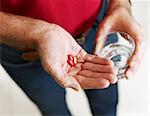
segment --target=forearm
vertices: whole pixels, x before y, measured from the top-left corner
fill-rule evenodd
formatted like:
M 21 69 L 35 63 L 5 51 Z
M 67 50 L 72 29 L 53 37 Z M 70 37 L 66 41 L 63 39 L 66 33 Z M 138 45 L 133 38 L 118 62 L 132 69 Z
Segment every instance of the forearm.
M 2 12 L 0 12 L 0 42 L 1 44 L 5 44 L 14 47 L 25 48 L 29 49 L 27 48 L 35 49 L 37 43 L 35 43 L 39 41 L 37 40 L 40 39 L 40 34 L 42 37 L 42 33 L 44 34 L 47 29 L 48 26 L 46 25 L 49 24 L 43 21 L 34 19 L 21 16 L 19 16 Z
M 122 6 L 128 9 L 129 11 L 131 8 L 131 4 L 130 0 L 110 0 L 110 6 L 108 6 L 112 9 L 114 9 L 116 7 L 121 7 L 119 6 L 123 7 Z
M 113 2 L 115 4 L 125 4 L 130 6 L 131 4 L 131 0 L 110 0 L 110 2 Z

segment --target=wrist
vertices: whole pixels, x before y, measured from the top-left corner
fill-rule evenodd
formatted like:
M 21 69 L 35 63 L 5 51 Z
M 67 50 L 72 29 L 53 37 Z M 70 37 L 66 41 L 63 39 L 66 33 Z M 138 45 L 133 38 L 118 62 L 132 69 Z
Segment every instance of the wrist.
M 131 0 L 110 0 L 110 3 L 112 1 L 113 2 L 118 3 L 121 4 L 119 3 L 123 4 L 127 4 L 131 5 Z
M 52 29 L 55 24 L 53 24 L 43 21 L 40 20 L 38 21 L 37 22 L 32 28 L 32 29 L 29 34 L 29 37 L 32 38 L 33 42 L 33 46 L 35 50 L 38 50 L 40 46 L 41 46 L 47 42 L 47 39 L 50 39 L 49 34 L 51 31 L 52 33 Z
M 110 0 L 110 8 L 120 7 L 124 7 L 128 9 L 131 9 L 131 0 Z
M 131 4 L 129 0 L 110 0 L 109 6 L 107 14 L 109 15 L 110 14 L 115 10 L 122 10 L 127 11 L 132 17 L 131 8 Z
M 36 50 L 39 45 L 44 39 L 45 34 L 46 34 L 49 29 L 49 23 L 48 23 L 44 21 L 37 21 L 33 26 L 32 24 L 32 29 L 30 31 L 28 36 L 29 36 L 30 39 L 31 37 L 33 48 L 34 46 L 34 50 L 35 48 Z

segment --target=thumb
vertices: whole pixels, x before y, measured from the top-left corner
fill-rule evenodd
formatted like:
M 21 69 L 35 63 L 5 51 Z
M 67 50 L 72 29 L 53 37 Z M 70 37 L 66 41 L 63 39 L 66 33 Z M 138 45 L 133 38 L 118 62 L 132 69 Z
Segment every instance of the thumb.
M 81 89 L 80 85 L 76 79 L 74 78 L 70 78 L 72 77 L 67 76 L 66 72 L 64 71 L 62 67 L 57 65 L 54 65 L 48 68 L 46 68 L 46 70 L 49 74 L 53 75 L 52 76 L 59 85 L 65 88 L 67 88 L 65 87 L 71 88 L 77 91 L 79 91 Z
M 77 80 L 73 77 L 66 76 L 68 77 L 64 78 L 63 86 L 69 88 L 71 88 L 77 91 L 80 91 L 81 89 L 81 87 Z
M 111 32 L 112 25 L 111 21 L 110 21 L 106 19 L 104 19 L 99 25 L 95 40 L 95 49 L 94 54 L 98 55 L 99 52 L 102 48 L 103 47 L 107 37 L 107 34 Z
M 128 77 L 128 74 L 129 76 L 131 72 L 133 72 L 132 70 L 134 69 L 135 71 L 137 66 L 139 66 L 137 65 L 141 63 L 143 56 L 142 58 L 144 51 L 144 41 L 145 43 L 144 37 L 144 33 L 141 26 L 137 25 L 139 24 L 134 21 L 131 22 L 129 23 L 127 32 L 133 39 L 135 43 L 135 49 L 133 53 L 133 54 L 129 60 L 129 68 L 126 73 Z

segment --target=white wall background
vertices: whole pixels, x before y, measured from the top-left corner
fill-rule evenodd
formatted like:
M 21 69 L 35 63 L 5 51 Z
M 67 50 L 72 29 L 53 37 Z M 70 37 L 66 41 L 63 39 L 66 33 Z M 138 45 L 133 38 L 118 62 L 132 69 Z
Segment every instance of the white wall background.
M 149 103 L 148 96 L 148 90 L 150 87 L 148 83 L 150 84 L 150 80 L 148 78 L 148 44 L 147 44 L 145 52 L 145 56 L 143 56 L 143 61 L 141 66 L 138 71 L 131 80 L 120 80 L 119 83 L 119 94 L 120 96 L 118 108 L 118 116 L 148 116 L 148 101 Z M 6 73 L 2 67 L 0 65 L 0 116 L 28 116 L 26 115 L 35 116 L 40 116 L 40 113 L 36 106 L 29 100 L 21 90 Z M 80 92 L 76 92 L 70 89 L 67 89 L 67 99 L 68 105 L 74 116 L 91 116 L 87 100 L 84 93 L 82 91 Z M 132 8 L 134 17 L 138 20 L 138 22 L 142 25 L 145 32 L 145 38 L 147 43 L 150 36 L 149 34 L 148 36 L 148 0 L 134 0 Z

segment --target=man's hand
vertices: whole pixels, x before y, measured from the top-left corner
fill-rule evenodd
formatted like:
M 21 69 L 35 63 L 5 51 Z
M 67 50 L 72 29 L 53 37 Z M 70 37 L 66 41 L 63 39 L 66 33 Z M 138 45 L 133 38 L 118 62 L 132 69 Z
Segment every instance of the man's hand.
M 116 82 L 117 80 L 116 76 L 116 72 L 112 64 L 113 64 L 112 61 L 100 58 L 101 57 L 93 56 L 88 54 L 83 50 L 69 33 L 59 26 L 55 24 L 51 24 L 43 21 L 25 17 L 21 16 L 18 16 L 1 12 L 0 13 L 1 18 L 0 23 L 0 35 L 1 43 L 4 44 L 17 48 L 25 50 L 32 50 L 38 51 L 31 54 L 30 53 L 30 52 L 23 54 L 23 58 L 27 58 L 27 60 L 29 55 L 31 59 L 35 59 L 37 58 L 33 56 L 39 56 L 44 68 L 57 82 L 57 83 L 63 87 L 67 87 L 72 88 L 76 90 L 79 90 L 81 86 L 84 89 L 91 89 L 104 88 L 108 87 L 110 83 L 112 84 Z M 68 55 L 70 55 L 77 58 L 77 63 L 74 67 L 70 67 L 70 66 L 67 62 L 68 59 Z
M 100 58 L 100 57 L 95 56 L 87 54 L 78 44 L 72 37 L 71 35 L 58 25 L 52 24 L 50 30 L 48 30 L 40 40 L 38 43 L 37 49 L 40 57 L 40 59 L 46 71 L 53 76 L 54 79 L 63 87 L 69 87 L 79 91 L 80 87 L 84 89 L 91 89 L 104 88 L 109 87 L 110 83 L 114 84 L 117 80 L 116 73 L 115 69 L 114 69 L 112 61 Z M 77 58 L 77 63 L 75 67 L 71 67 L 67 62 L 68 58 L 67 55 L 70 55 Z
M 137 70 L 137 68 L 141 62 L 142 58 L 141 56 L 142 56 L 144 52 L 143 47 L 144 42 L 143 37 L 144 39 L 144 33 L 142 29 L 138 23 L 134 20 L 131 14 L 131 8 L 130 4 L 128 0 L 110 0 L 110 3 L 107 14 L 102 22 L 100 23 L 96 39 L 100 38 L 101 40 L 107 34 L 111 32 L 115 32 L 119 31 L 124 32 L 128 34 L 134 39 L 135 43 L 135 50 L 129 62 L 129 67 L 127 71 L 126 72 L 126 76 L 129 77 Z
M 81 84 L 82 88 L 87 89 L 100 89 L 109 87 L 110 84 L 115 84 L 117 82 L 117 78 L 116 73 L 117 75 L 117 70 L 116 70 L 112 61 L 110 60 L 104 59 L 100 57 L 93 55 L 87 54 L 85 57 L 85 61 L 82 65 L 82 70 L 79 71 L 78 75 L 75 76 L 75 78 L 80 82 L 78 83 L 83 83 Z
M 78 90 L 80 89 L 80 85 L 76 79 L 73 76 L 77 74 L 79 70 L 81 70 L 80 64 L 83 62 L 84 62 L 84 58 L 87 53 L 80 47 L 69 33 L 59 26 L 54 24 L 48 24 L 49 28 L 50 27 L 41 37 L 38 42 L 37 49 L 40 59 L 43 65 L 43 66 L 48 73 L 52 75 L 52 76 L 57 82 L 59 84 L 63 87 L 68 87 Z M 68 55 L 70 55 L 74 57 L 77 57 L 77 60 L 81 62 L 77 63 L 73 70 L 71 70 L 72 67 L 67 63 L 68 57 Z

